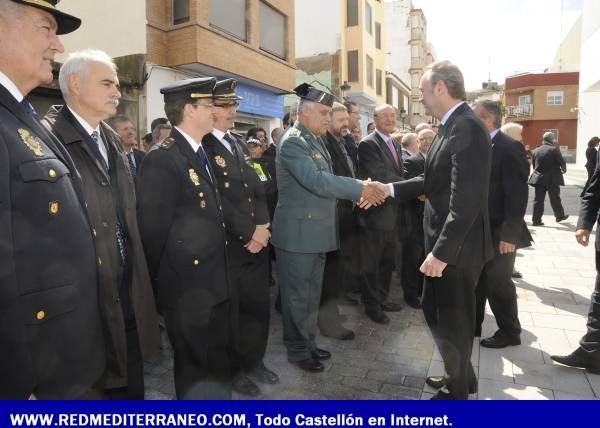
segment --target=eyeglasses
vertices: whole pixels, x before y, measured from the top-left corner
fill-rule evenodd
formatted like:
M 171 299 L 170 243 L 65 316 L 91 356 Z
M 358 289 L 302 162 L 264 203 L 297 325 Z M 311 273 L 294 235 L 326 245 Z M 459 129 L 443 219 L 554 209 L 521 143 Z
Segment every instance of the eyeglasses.
M 191 105 L 195 107 L 204 107 L 212 110 L 214 106 L 214 104 L 208 104 L 192 103 Z
M 234 107 L 239 107 L 239 102 L 235 101 L 237 102 L 223 103 L 219 103 L 215 104 L 215 107 L 227 108 Z

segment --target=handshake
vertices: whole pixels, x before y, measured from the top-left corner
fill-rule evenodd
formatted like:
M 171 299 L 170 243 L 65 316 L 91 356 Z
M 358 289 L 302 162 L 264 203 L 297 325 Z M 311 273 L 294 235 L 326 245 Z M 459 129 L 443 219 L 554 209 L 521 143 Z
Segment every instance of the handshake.
M 361 208 L 366 210 L 373 206 L 377 206 L 383 203 L 390 195 L 389 185 L 375 181 L 371 181 L 369 178 L 368 180 L 362 182 L 363 186 L 363 189 L 360 200 L 357 205 Z
M 246 243 L 244 247 L 251 253 L 255 254 L 260 252 L 264 248 L 268 245 L 268 242 L 270 238 L 270 233 L 269 229 L 270 223 L 263 225 L 257 225 L 254 233 L 250 241 Z

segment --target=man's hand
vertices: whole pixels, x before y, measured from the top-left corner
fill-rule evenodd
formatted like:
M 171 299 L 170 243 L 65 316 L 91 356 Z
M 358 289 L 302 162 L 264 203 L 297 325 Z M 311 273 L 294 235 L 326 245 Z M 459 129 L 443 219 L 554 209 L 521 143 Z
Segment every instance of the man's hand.
M 513 244 L 504 241 L 500 241 L 499 246 L 499 251 L 501 255 L 512 253 L 516 251 L 516 246 Z
M 270 233 L 268 229 L 268 228 L 270 224 L 265 224 L 267 225 L 257 225 L 255 229 L 255 231 L 251 239 L 251 241 L 255 241 L 262 245 L 264 247 L 266 247 L 268 243 L 270 237 Z
M 589 243 L 589 237 L 591 233 L 591 230 L 585 229 L 577 229 L 575 235 L 577 242 L 581 245 L 585 247 L 587 247 Z
M 377 206 L 383 203 L 390 194 L 388 185 L 379 182 L 375 182 L 368 180 L 363 182 L 363 191 L 361 195 L 361 198 L 358 204 L 360 208 L 367 209 L 373 206 Z
M 427 199 L 427 195 L 425 194 L 421 194 L 423 195 L 420 195 L 416 198 L 420 201 L 423 202 Z
M 244 246 L 250 253 L 255 254 L 259 253 L 263 248 L 265 248 L 262 244 L 254 240 L 251 240 Z
M 438 259 L 431 253 L 429 253 L 420 268 L 420 270 L 425 276 L 432 277 L 442 277 L 443 271 L 447 265 L 447 263 L 442 261 Z

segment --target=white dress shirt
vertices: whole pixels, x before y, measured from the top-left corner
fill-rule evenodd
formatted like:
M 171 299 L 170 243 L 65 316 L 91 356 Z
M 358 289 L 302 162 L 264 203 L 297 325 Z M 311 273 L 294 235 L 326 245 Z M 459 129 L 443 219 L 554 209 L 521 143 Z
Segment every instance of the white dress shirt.
M 224 138 L 227 133 L 222 131 L 215 128 L 214 128 L 212 132 L 212 133 L 223 145 L 229 152 L 233 154 L 232 147 L 231 149 L 231 144 Z
M 20 103 L 23 99 L 24 97 L 23 95 L 17 87 L 5 74 L 0 71 L 0 85 L 2 85 L 16 100 L 16 101 Z
M 176 126 L 175 127 L 187 141 L 190 145 L 194 153 L 197 153 L 198 149 L 202 146 L 201 143 L 196 142 L 193 138 L 186 133 L 180 128 Z M 206 170 L 208 174 L 212 181 L 212 176 L 209 169 L 207 164 Z M 208 158 L 207 161 L 208 163 Z
M 455 105 L 444 115 L 440 121 L 441 125 L 445 125 L 445 124 L 454 111 L 460 107 L 460 106 L 465 103 L 462 100 Z
M 75 118 L 90 136 L 93 132 L 97 132 L 98 138 L 98 145 L 99 151 L 105 162 L 105 165 L 108 166 L 109 164 L 108 158 L 108 154 L 106 146 L 102 139 L 99 124 L 94 130 L 91 126 L 87 121 L 77 114 L 74 110 L 67 106 L 69 110 Z

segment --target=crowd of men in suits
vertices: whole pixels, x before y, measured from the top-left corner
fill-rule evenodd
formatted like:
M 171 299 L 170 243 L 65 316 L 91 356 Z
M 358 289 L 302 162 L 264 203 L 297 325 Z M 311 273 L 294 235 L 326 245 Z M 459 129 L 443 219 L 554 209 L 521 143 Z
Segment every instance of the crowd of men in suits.
M 480 344 L 494 349 L 521 343 L 513 272 L 516 250 L 532 243 L 524 221 L 529 168 L 523 145 L 499 131 L 503 116 L 497 103 L 482 101 L 472 108 L 465 103 L 464 79 L 458 67 L 444 60 L 431 65 L 421 80 L 422 102 L 440 124 L 437 134 L 426 125 L 396 141 L 396 112 L 389 104 L 376 107 L 372 132 L 357 142 L 358 108 L 354 103 L 338 104 L 332 95 L 304 83 L 293 90 L 300 99 L 283 135 L 276 129 L 271 136 L 278 144 L 266 147 L 267 132 L 259 127 L 244 137 L 232 132 L 239 100 L 234 79 L 197 78 L 180 81 L 161 89 L 167 119 L 155 124 L 147 154 L 138 149 L 132 120 L 116 114 L 121 95 L 115 62 L 100 50 L 73 52 L 59 70 L 59 84 L 65 102 L 40 117 L 25 97 L 30 91 L 53 78 L 51 60 L 64 49 L 57 36 L 76 30 L 82 21 L 55 8 L 59 0 L 0 0 L 0 238 L 0 316 L 0 342 L 8 350 L 0 359 L 0 398 L 144 398 L 143 363 L 160 349 L 159 312 L 173 348 L 175 391 L 180 399 L 231 398 L 233 390 L 252 396 L 261 393 L 257 383 L 276 384 L 280 377 L 263 364 L 269 335 L 271 264 L 275 259 L 287 360 L 304 370 L 319 373 L 332 353 L 316 346 L 317 332 L 341 340 L 352 340 L 355 333 L 343 326 L 338 305 L 353 292 L 358 292 L 367 316 L 376 323 L 389 323 L 386 313 L 401 310 L 401 303 L 389 300 L 392 272 L 397 269 L 408 305 L 422 309 L 445 364 L 446 375 L 427 378 L 429 384 L 440 389 L 435 399 L 463 399 L 478 388 L 470 357 L 474 336 L 480 335 L 486 300 L 495 315 L 499 330 Z M 586 335 L 573 355 L 552 357 L 565 364 L 598 372 L 598 280 Z M 585 246 L 600 207 L 598 167 L 585 191 L 577 239 Z M 546 180 L 558 150 L 541 148 L 534 152 L 534 185 L 555 192 L 555 182 Z M 557 212 L 557 222 L 567 218 L 563 211 Z

